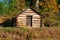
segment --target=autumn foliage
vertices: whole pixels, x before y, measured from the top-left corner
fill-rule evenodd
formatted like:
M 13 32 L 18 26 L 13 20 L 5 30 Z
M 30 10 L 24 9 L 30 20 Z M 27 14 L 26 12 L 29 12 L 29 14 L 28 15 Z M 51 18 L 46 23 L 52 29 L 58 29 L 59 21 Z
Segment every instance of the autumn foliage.
M 22 9 L 27 9 L 25 8 L 31 7 L 38 12 L 44 16 L 43 19 L 44 17 L 44 22 L 45 26 L 49 26 L 47 25 L 51 26 L 55 26 L 60 25 L 60 20 L 59 22 L 60 18 L 59 19 L 60 15 L 60 11 L 59 13 L 60 9 L 60 5 L 59 7 L 60 3 L 59 4 L 60 1 L 59 0 L 8 0 L 10 1 L 5 0 L 2 2 L 0 2 L 0 10 L 1 8 L 0 12 L 0 16 L 2 16 L 1 20 L 3 23 L 3 20 L 2 20 L 4 16 L 6 20 L 6 18 L 11 19 L 23 11 Z M 37 5 L 40 7 L 36 8 L 36 2 L 38 1 L 39 5 L 38 3 Z

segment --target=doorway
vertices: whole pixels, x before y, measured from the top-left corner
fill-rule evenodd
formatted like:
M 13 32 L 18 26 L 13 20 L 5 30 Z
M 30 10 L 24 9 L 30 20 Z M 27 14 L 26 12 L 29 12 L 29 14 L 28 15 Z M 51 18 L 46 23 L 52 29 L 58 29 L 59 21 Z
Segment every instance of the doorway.
M 26 22 L 27 26 L 33 27 L 32 26 L 32 16 L 27 16 L 27 24 Z

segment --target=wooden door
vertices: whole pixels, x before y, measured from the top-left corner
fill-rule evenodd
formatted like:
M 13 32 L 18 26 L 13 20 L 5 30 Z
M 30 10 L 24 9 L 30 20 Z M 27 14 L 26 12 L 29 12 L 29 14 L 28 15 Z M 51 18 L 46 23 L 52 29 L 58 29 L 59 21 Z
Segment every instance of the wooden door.
M 32 16 L 27 16 L 27 26 L 33 27 L 32 26 Z

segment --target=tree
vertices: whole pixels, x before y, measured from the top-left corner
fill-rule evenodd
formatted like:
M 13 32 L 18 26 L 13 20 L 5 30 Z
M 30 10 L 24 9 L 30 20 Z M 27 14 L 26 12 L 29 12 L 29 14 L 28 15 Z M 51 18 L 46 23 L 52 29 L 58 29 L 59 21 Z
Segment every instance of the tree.
M 37 0 L 36 3 L 36 7 L 39 8 L 39 0 Z
M 0 2 L 0 15 L 4 14 L 3 13 L 3 4 L 4 3 Z

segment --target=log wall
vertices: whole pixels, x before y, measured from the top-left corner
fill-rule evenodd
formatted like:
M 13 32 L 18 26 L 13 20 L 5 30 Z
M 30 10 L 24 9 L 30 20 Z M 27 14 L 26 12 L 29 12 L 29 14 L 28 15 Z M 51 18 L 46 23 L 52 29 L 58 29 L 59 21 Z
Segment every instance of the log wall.
M 24 11 L 24 12 L 19 15 L 18 14 L 17 21 L 17 25 L 18 27 L 22 26 L 26 26 L 27 21 L 25 20 L 27 20 L 27 16 L 30 16 L 31 14 L 32 18 L 32 27 L 40 27 L 41 23 L 41 16 L 36 13 L 32 10 L 28 8 L 28 9 Z

